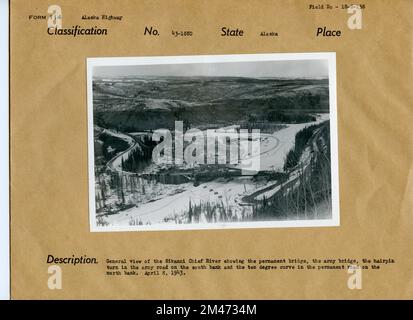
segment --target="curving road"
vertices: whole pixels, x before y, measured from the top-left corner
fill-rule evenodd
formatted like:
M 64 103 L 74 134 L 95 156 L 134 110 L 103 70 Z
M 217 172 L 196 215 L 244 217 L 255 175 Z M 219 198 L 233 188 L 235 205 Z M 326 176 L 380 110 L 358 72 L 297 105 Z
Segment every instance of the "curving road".
M 125 156 L 125 161 L 128 157 L 129 153 L 136 149 L 137 147 L 141 148 L 145 147 L 142 142 L 135 137 L 131 135 L 124 133 L 121 134 L 124 135 L 132 139 L 133 143 L 129 148 L 115 155 L 112 159 L 107 162 L 107 167 L 110 171 L 126 175 L 139 175 L 136 173 L 128 172 L 122 170 L 121 165 L 122 158 Z

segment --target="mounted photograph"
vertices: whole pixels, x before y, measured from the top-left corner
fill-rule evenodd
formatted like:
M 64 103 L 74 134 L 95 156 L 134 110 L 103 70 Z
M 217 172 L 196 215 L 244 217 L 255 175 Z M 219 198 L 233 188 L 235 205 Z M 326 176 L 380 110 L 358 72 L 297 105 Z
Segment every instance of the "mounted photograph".
M 339 226 L 336 73 L 335 53 L 273 54 L 98 58 L 87 58 L 89 187 L 90 231 L 124 231 L 210 229 Z

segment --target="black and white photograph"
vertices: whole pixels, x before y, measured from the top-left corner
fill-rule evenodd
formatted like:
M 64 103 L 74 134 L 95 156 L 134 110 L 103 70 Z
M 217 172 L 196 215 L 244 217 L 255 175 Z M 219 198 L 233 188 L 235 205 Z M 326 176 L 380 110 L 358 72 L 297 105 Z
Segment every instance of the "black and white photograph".
M 88 94 L 89 198 L 91 231 L 124 231 L 294 227 L 339 226 L 335 53 L 284 53 L 278 54 L 225 55 L 155 57 L 87 58 Z

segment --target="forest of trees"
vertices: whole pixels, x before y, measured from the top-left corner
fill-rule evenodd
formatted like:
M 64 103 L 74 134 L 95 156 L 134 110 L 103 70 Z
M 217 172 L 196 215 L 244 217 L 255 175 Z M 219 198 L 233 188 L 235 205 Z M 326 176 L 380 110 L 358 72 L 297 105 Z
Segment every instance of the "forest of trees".
M 330 136 L 329 121 L 308 127 L 298 132 L 296 136 L 296 147 L 290 151 L 294 156 L 294 163 L 285 166 L 287 170 L 294 168 L 294 171 L 298 172 L 298 179 L 294 180 L 283 179 L 280 190 L 269 198 L 264 197 L 259 200 L 255 200 L 252 206 L 252 214 L 244 207 L 241 212 L 241 216 L 235 214 L 234 210 L 224 199 L 220 202 L 212 203 L 205 201 L 194 202 L 190 200 L 185 211 L 186 223 L 200 222 L 201 216 L 208 222 L 228 222 L 240 220 L 242 221 L 249 220 L 257 221 L 262 220 L 284 220 L 293 218 L 302 219 L 311 219 L 318 218 L 318 210 L 321 205 L 331 206 L 331 177 L 330 156 Z M 317 147 L 314 149 L 309 161 L 308 167 L 304 167 L 304 163 L 298 163 L 304 149 L 310 146 L 310 143 L 315 143 Z M 331 207 L 327 210 L 331 213 Z M 291 161 L 293 156 L 289 156 Z
M 130 152 L 128 157 L 126 159 L 122 158 L 122 164 L 121 162 L 122 171 L 136 173 L 141 171 L 149 165 L 151 161 L 152 157 L 152 152 L 155 146 L 156 146 L 156 142 L 151 140 L 149 136 L 146 135 L 141 138 L 141 143 L 139 143 L 139 147 Z
M 306 127 L 298 132 L 295 137 L 294 147 L 288 152 L 284 165 L 284 171 L 287 171 L 293 168 L 298 164 L 302 154 L 307 144 L 310 139 L 314 134 L 314 132 L 325 124 L 319 124 L 317 125 L 313 125 Z
M 318 137 L 315 141 L 317 148 L 312 153 L 309 166 L 306 169 L 302 164 L 298 164 L 298 180 L 293 183 L 286 182 L 274 196 L 268 199 L 264 198 L 253 206 L 253 214 L 254 220 L 264 220 L 270 218 L 284 219 L 288 218 L 288 214 L 294 214 L 307 219 L 317 218 L 317 209 L 321 203 L 331 207 L 331 175 L 330 152 L 330 135 L 329 122 L 318 125 L 306 128 L 297 138 L 300 144 L 297 150 L 304 150 L 310 138 L 309 134 L 318 128 L 320 129 Z
M 96 206 L 97 212 L 115 213 L 118 211 L 123 210 L 136 205 L 136 200 L 147 196 L 148 193 L 152 192 L 156 192 L 156 182 L 147 180 L 135 175 L 127 175 L 119 173 L 111 172 L 109 176 L 109 180 L 105 180 L 105 174 L 99 174 L 96 176 L 98 187 L 96 194 Z M 109 197 L 116 195 L 114 203 L 113 198 L 111 203 L 108 202 Z

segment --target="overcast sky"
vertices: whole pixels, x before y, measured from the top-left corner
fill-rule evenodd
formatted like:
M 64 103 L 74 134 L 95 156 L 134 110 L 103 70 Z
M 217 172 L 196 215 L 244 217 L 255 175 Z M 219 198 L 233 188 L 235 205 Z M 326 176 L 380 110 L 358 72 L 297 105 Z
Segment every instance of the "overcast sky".
M 291 61 L 270 61 L 248 62 L 201 63 L 160 65 L 113 66 L 104 66 L 94 67 L 94 76 L 101 77 L 136 76 L 227 76 L 250 77 L 291 77 L 296 78 L 300 77 L 311 78 L 328 77 L 328 60 L 293 60 Z

